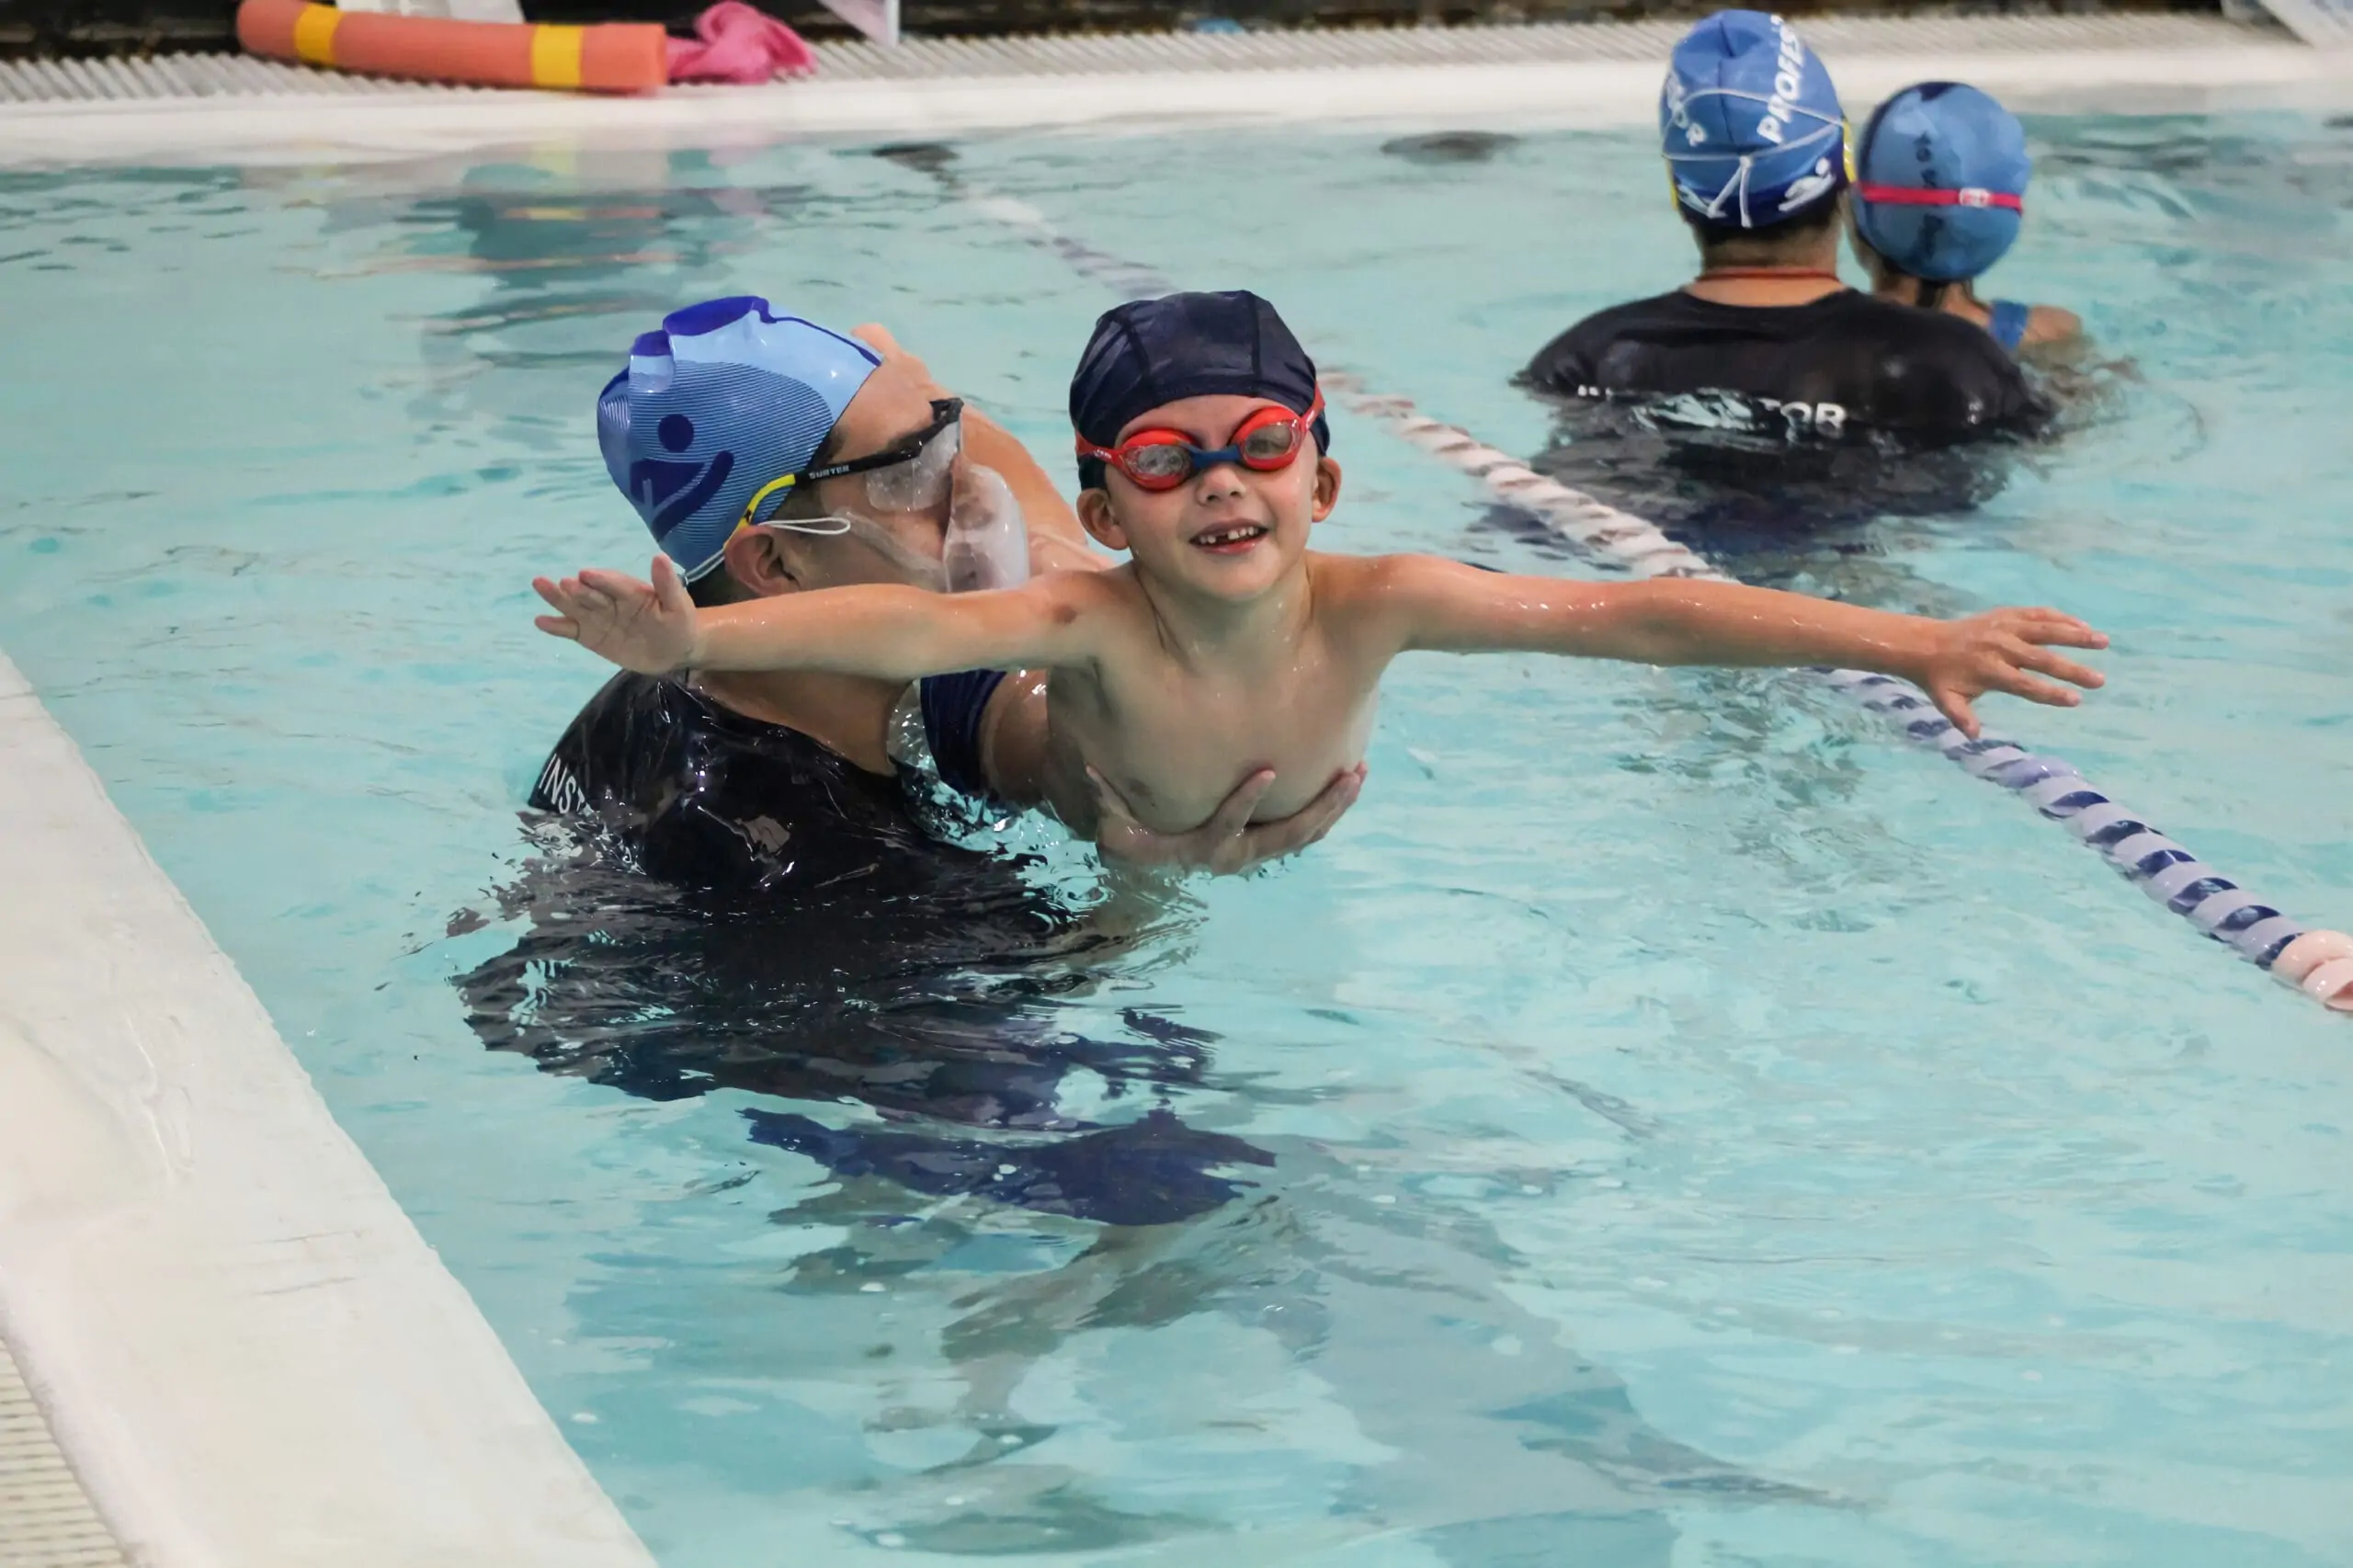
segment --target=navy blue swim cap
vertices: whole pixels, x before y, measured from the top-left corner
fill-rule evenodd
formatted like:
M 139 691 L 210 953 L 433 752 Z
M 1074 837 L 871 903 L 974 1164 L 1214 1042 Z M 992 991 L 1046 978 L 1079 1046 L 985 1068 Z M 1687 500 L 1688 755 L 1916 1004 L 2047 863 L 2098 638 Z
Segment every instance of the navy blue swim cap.
M 1068 409 L 1075 433 L 1095 446 L 1110 448 L 1129 423 L 1152 409 L 1191 396 L 1228 394 L 1267 398 L 1303 415 L 1315 402 L 1316 368 L 1272 305 L 1252 292 L 1237 291 L 1181 293 L 1122 304 L 1100 315 L 1071 383 Z M 1081 459 L 1078 469 L 1083 488 L 1099 488 L 1104 481 L 1104 464 L 1098 459 Z M 1327 421 L 1319 415 L 1313 427 L 1319 452 L 1328 454 L 1332 444 Z

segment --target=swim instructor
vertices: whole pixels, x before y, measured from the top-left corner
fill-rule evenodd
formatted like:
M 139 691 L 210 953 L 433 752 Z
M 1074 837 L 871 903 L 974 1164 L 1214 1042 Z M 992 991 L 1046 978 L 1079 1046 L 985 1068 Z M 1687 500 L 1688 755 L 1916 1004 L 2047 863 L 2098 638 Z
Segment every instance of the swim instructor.
M 1758 11 L 1723 10 L 1697 24 L 1675 49 L 1660 98 L 1660 134 L 1677 210 L 1701 255 L 1699 277 L 1677 290 L 1602 311 L 1570 328 L 1539 352 L 1523 374 L 1528 384 L 1565 398 L 1610 401 L 1715 392 L 1746 400 L 1761 418 L 1785 424 L 1788 435 L 1835 439 L 1877 431 L 1934 444 L 2033 425 L 2044 411 L 2007 354 L 1974 323 L 1849 290 L 1837 274 L 1848 177 L 1846 121 L 1829 74 L 1786 20 Z
M 1017 439 L 937 388 L 922 364 L 872 328 L 866 342 L 777 311 L 747 295 L 688 306 L 640 337 L 597 402 L 598 438 L 609 474 L 705 606 L 852 584 L 892 582 L 939 589 L 959 483 L 975 464 L 1000 474 L 1027 521 L 1030 560 L 1042 568 L 1098 566 L 1067 506 Z M 630 847 L 642 869 L 670 881 L 712 888 L 872 884 L 877 897 L 921 896 L 969 858 L 928 840 L 919 826 L 889 739 L 904 687 L 851 676 L 803 672 L 646 676 L 625 672 L 609 680 L 574 720 L 543 766 L 530 797 L 533 808 L 594 819 Z M 1043 676 L 983 671 L 924 682 L 921 723 L 940 777 L 960 790 L 1026 807 L 1038 801 L 1046 739 Z M 1361 776 L 1344 776 L 1293 817 L 1252 826 L 1247 818 L 1273 777 L 1245 778 L 1211 823 L 1185 835 L 1151 835 L 1106 800 L 1119 828 L 1103 841 L 1107 854 L 1130 861 L 1236 872 L 1319 839 L 1354 800 Z

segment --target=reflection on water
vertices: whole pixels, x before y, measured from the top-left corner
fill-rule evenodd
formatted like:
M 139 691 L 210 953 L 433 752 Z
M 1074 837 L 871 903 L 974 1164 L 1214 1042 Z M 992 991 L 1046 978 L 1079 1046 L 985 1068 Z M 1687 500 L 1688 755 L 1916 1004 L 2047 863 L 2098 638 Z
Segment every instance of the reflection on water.
M 727 267 L 756 248 L 773 224 L 790 222 L 812 197 L 805 183 L 729 184 L 706 153 L 676 152 L 566 156 L 551 167 L 521 161 L 465 167 L 440 193 L 338 199 L 330 208 L 329 230 L 376 236 L 380 248 L 362 269 L 371 273 L 437 270 L 481 276 L 489 290 L 480 298 L 424 318 L 418 342 L 431 374 L 410 411 L 418 428 L 470 439 L 520 437 L 531 449 L 562 450 L 579 445 L 585 409 L 631 339 L 678 305 L 726 290 Z M 583 389 L 575 398 L 551 403 L 550 390 L 570 384 Z M 417 181 L 424 171 L 403 170 L 404 181 Z
M 1075 1341 L 1165 1340 L 1174 1355 L 1211 1338 L 1203 1319 L 1269 1342 L 1286 1365 L 1318 1381 L 1343 1402 L 1352 1424 L 1347 1460 L 1320 1480 L 1334 1523 L 1327 1545 L 1359 1537 L 1415 1535 L 1452 1563 L 1495 1565 L 1494 1540 L 1516 1534 L 1554 1554 L 1612 1543 L 1643 1549 L 1604 1561 L 1666 1564 L 1677 1532 L 1654 1511 L 1703 1501 L 1830 1501 L 1737 1471 L 1661 1436 L 1632 1407 L 1618 1378 L 1553 1346 L 1554 1327 L 1514 1307 L 1494 1284 L 1523 1262 L 1468 1210 L 1442 1204 L 1415 1214 L 1350 1197 L 1348 1172 L 1309 1146 L 1280 1150 L 1281 1188 L 1182 1226 L 1104 1231 L 1063 1267 L 974 1289 L 955 1299 L 938 1345 L 954 1376 L 923 1404 L 897 1407 L 892 1428 L 953 1433 L 941 1459 L 887 1499 L 890 1529 L 929 1550 L 967 1552 L 1097 1548 L 1201 1529 L 1208 1520 L 1122 1511 L 1090 1496 L 1086 1471 L 1037 1450 L 1056 1432 L 1015 1413 L 1011 1397 L 1039 1365 L 1067 1355 Z M 787 1290 L 824 1294 L 951 1262 L 972 1233 L 952 1221 L 861 1229 L 845 1244 L 801 1261 Z M 1280 1417 L 1233 1387 L 1223 1397 L 1171 1412 L 1188 1425 L 1153 1437 L 1227 1447 L 1281 1437 Z M 778 1217 L 796 1223 L 843 1218 L 835 1198 Z

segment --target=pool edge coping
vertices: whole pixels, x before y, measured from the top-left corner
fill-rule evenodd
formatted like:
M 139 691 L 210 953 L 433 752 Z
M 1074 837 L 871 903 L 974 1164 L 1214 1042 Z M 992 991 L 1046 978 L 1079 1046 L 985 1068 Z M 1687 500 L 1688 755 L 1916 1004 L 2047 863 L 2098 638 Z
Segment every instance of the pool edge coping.
M 1548 58 L 1506 62 L 1288 64 L 1228 72 L 1128 69 L 1086 73 L 953 74 L 798 81 L 755 88 L 692 88 L 637 98 L 373 85 L 384 90 L 0 103 L 0 168 L 205 162 L 309 164 L 408 159 L 547 140 L 685 147 L 783 139 L 1015 131 L 1145 132 L 1188 126 L 1322 123 L 1347 126 L 1453 124 L 1589 130 L 1647 123 L 1655 113 L 1659 62 Z M 2021 18 L 1983 29 L 1989 46 L 1968 50 L 1886 47 L 1823 50 L 1853 108 L 1919 79 L 1968 79 L 2028 108 L 2108 108 L 2194 111 L 2291 104 L 2298 94 L 2327 107 L 2353 100 L 2353 57 L 2217 21 L 2208 36 L 2126 48 L 2098 41 L 2061 48 L 2039 41 Z M 1921 18 L 1915 29 L 1922 47 L 1941 40 L 1948 18 Z M 1908 36 L 1898 20 L 1876 28 L 1890 41 Z
M 0 652 L 0 856 L 38 896 L 0 900 L 0 1330 L 61 1451 L 129 1561 L 148 1568 L 651 1568 L 654 1562 L 530 1390 L 493 1329 L 331 1114 L 259 1003 L 14 664 Z

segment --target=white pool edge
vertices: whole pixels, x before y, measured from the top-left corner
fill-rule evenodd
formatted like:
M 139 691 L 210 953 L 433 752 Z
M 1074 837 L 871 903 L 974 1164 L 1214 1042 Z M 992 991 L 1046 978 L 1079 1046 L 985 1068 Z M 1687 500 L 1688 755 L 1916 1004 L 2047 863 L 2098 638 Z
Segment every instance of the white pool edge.
M 756 89 L 685 90 L 642 98 L 604 98 L 530 92 L 237 97 L 0 105 L 0 165 L 24 166 L 215 162 L 312 163 L 416 157 L 555 140 L 585 145 L 705 146 L 791 139 L 1062 130 L 1124 133 L 1216 125 L 1314 122 L 1347 126 L 1449 124 L 1526 129 L 1597 128 L 1645 124 L 1654 116 L 1661 66 L 1654 61 L 1593 60 L 1204 72 L 1186 71 L 790 82 Z M 2207 44 L 2128 48 L 1999 47 L 1972 51 L 1824 52 L 1852 110 L 1921 79 L 1968 79 L 2023 108 L 2196 111 L 2340 104 L 2353 98 L 2353 58 L 2251 32 Z
M 484 1319 L 331 1115 L 262 1007 L 15 667 L 0 660 L 0 1326 L 63 1451 L 130 1561 L 145 1568 L 648 1568 L 653 1561 L 560 1434 Z

